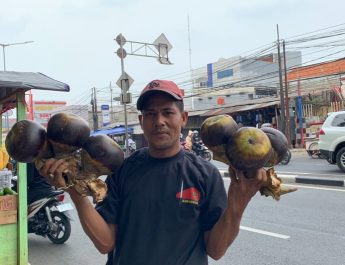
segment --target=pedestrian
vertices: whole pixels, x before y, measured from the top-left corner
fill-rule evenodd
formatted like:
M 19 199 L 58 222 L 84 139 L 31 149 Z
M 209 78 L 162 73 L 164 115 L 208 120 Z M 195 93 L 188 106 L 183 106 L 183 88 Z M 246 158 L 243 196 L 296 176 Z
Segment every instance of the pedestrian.
M 263 169 L 258 170 L 255 178 L 246 179 L 241 171 L 229 168 L 231 181 L 227 195 L 219 170 L 211 163 L 182 148 L 179 140 L 181 130 L 187 123 L 188 113 L 184 111 L 182 90 L 173 82 L 164 80 L 154 80 L 145 87 L 138 98 L 137 108 L 141 113 L 138 117 L 149 147 L 139 149 L 124 161 L 120 169 L 107 179 L 108 190 L 107 197 L 94 208 L 87 197 L 82 197 L 71 187 L 68 191 L 77 209 L 83 229 L 101 253 L 110 253 L 107 264 L 126 265 L 199 265 L 208 264 L 208 256 L 216 260 L 220 259 L 235 239 L 239 232 L 241 218 L 247 205 L 266 180 L 266 175 Z M 50 174 L 54 175 L 53 183 L 57 186 L 65 185 L 62 173 L 66 168 L 66 163 L 62 160 L 49 159 L 40 173 L 46 177 Z

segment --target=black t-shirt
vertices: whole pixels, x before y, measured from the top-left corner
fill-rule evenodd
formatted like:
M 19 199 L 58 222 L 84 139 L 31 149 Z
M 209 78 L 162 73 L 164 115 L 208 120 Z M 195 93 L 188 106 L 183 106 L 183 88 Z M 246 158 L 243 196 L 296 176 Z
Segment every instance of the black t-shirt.
M 147 147 L 137 151 L 126 160 L 117 174 L 108 179 L 108 194 L 105 200 L 96 207 L 99 212 L 108 223 L 118 224 L 118 232 L 113 261 L 106 264 L 125 265 L 202 265 L 208 263 L 204 239 L 204 231 L 210 230 L 222 214 L 227 204 L 227 198 L 223 180 L 219 172 L 215 166 L 189 152 L 182 150 L 175 156 L 163 159 L 157 159 L 149 156 Z

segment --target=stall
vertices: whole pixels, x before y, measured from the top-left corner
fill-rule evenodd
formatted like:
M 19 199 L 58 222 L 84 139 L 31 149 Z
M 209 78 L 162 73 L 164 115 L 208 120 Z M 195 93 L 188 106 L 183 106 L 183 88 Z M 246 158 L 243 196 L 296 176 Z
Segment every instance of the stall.
M 18 194 L 12 195 L 1 196 L 0 205 L 0 264 L 13 265 L 28 265 L 28 259 L 27 212 L 27 188 L 26 163 L 18 163 Z M 68 85 L 53 79 L 40 73 L 26 72 L 0 71 L 0 107 L 1 115 L 8 110 L 12 109 L 16 109 L 17 121 L 26 119 L 26 111 L 25 92 L 32 89 L 39 90 L 69 92 L 70 89 Z M 2 127 L 2 119 L 0 119 L 1 129 Z

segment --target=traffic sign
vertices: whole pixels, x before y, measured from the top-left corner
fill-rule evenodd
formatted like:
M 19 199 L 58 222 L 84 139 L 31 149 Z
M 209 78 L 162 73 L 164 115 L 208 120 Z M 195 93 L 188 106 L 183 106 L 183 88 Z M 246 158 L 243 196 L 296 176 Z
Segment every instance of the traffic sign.
M 123 46 L 126 42 L 126 41 L 125 37 L 121 34 L 120 34 L 115 38 L 117 39 L 115 39 L 117 43 L 121 46 Z
M 160 56 L 163 57 L 169 52 L 172 48 L 173 47 L 164 34 L 163 32 L 153 43 L 158 51 Z
M 126 72 L 124 72 L 117 81 L 116 83 L 124 92 L 128 91 L 128 90 L 133 83 L 134 81 L 134 79 L 129 76 Z
M 123 48 L 119 48 L 116 53 L 117 53 L 118 57 L 122 58 L 123 60 L 127 55 L 127 53 L 125 49 Z

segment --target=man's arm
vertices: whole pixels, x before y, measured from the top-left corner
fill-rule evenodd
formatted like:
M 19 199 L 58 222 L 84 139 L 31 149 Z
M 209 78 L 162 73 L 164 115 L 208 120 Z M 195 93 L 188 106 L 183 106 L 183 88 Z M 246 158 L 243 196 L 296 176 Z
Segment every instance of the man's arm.
M 115 241 L 117 229 L 115 224 L 110 224 L 106 223 L 102 216 L 99 214 L 90 201 L 87 196 L 82 196 L 72 187 L 67 190 L 77 210 L 80 221 L 82 225 L 84 231 L 89 237 L 92 241 L 97 249 L 102 253 L 105 254 L 111 251 L 115 248 Z M 65 179 L 63 178 L 63 174 L 68 168 L 68 164 L 63 160 L 50 159 L 46 160 L 44 165 L 39 171 L 40 175 L 44 176 L 50 184 L 58 188 L 61 187 L 65 187 L 66 185 Z
M 88 236 L 91 240 L 100 253 L 105 254 L 113 250 L 115 246 L 115 242 L 117 227 L 115 224 L 108 224 L 96 210 L 93 205 L 87 197 L 81 197 L 73 188 L 68 191 L 74 203 L 78 213 L 78 215 L 84 231 Z
M 249 179 L 245 178 L 242 172 L 229 168 L 229 173 L 231 177 L 231 181 L 228 192 L 228 205 L 221 217 L 211 230 L 205 233 L 205 237 L 206 249 L 209 256 L 216 260 L 220 259 L 225 253 L 228 248 L 233 242 L 239 233 L 241 218 L 246 207 L 251 199 L 267 180 L 266 173 L 263 169 L 257 170 L 255 178 Z

